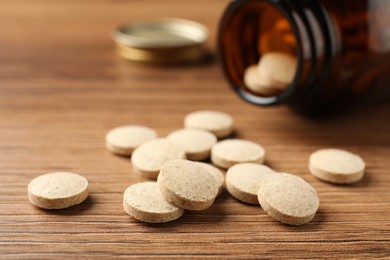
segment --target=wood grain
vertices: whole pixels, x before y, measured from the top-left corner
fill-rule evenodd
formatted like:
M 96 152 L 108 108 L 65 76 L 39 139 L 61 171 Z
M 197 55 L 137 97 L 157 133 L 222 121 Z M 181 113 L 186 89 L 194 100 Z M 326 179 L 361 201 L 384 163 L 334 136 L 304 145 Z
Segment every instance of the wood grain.
M 151 257 L 168 258 L 178 257 L 225 258 L 359 258 L 390 257 L 390 104 L 384 104 L 332 118 L 320 120 L 310 120 L 295 114 L 287 107 L 258 108 L 242 101 L 229 89 L 216 60 L 196 66 L 160 67 L 125 62 L 116 57 L 110 32 L 116 25 L 130 20 L 157 17 L 178 17 L 196 20 L 208 26 L 212 32 L 207 46 L 214 54 L 217 24 L 228 0 L 168 0 L 164 1 L 150 0 L 99 0 L 95 1 L 1 0 L 0 6 L 0 259 L 91 258 Z M 140 124 L 155 128 L 161 136 L 182 127 L 184 114 L 201 109 L 214 109 L 228 112 L 235 117 L 238 137 L 261 143 L 267 150 L 266 163 L 277 170 L 294 173 L 309 181 L 318 191 L 321 201 L 320 210 L 312 222 L 302 227 L 290 227 L 274 221 L 258 207 L 241 204 L 224 192 L 213 207 L 203 212 L 187 212 L 180 220 L 164 225 L 151 225 L 139 223 L 125 214 L 122 208 L 122 193 L 128 185 L 145 180 L 132 172 L 130 160 L 110 154 L 104 147 L 104 136 L 111 128 L 125 124 Z M 90 181 L 90 197 L 84 204 L 65 210 L 45 211 L 30 205 L 27 198 L 27 184 L 34 176 L 57 170 L 80 172 Z M 326 147 L 339 147 L 359 154 L 368 162 L 366 176 L 362 182 L 351 186 L 340 186 L 323 183 L 309 174 L 307 168 L 308 157 L 312 151 Z

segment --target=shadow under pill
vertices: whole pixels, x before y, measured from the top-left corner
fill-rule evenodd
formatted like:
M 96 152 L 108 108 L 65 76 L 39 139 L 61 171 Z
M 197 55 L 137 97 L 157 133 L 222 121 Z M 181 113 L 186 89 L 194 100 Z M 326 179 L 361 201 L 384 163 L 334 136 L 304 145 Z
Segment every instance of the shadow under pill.
M 359 181 L 355 183 L 348 184 L 340 184 L 323 181 L 329 185 L 337 187 L 343 187 L 341 188 L 348 190 L 346 189 L 362 188 L 374 186 L 373 184 L 375 183 L 372 178 L 370 172 L 371 171 L 366 171 L 364 174 L 363 178 Z
M 97 202 L 94 198 L 89 195 L 86 200 L 79 204 L 68 208 L 60 209 L 45 209 L 36 207 L 39 211 L 43 212 L 46 214 L 54 215 L 69 216 L 81 215 L 82 214 L 86 211 L 93 207 L 93 205 Z
M 309 222 L 305 224 L 296 226 L 283 223 L 276 220 L 275 221 L 278 225 L 286 228 L 290 231 L 299 231 L 306 232 L 304 231 L 322 230 L 322 226 L 327 223 L 326 220 L 326 215 L 324 211 L 320 208 L 317 212 L 313 219 Z

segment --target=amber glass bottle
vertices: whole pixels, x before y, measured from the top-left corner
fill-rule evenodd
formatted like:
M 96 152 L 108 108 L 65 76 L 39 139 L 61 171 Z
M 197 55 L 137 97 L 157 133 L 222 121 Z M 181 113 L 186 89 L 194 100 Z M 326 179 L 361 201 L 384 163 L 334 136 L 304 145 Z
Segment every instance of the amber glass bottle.
M 296 109 L 306 113 L 312 113 L 332 111 L 385 98 L 390 96 L 390 0 L 236 0 L 229 5 L 220 23 L 218 46 L 221 62 L 226 76 L 233 87 L 245 100 L 258 105 L 269 105 L 283 103 L 288 103 Z M 298 63 L 295 78 L 287 88 L 274 96 L 263 96 L 250 90 L 245 85 L 243 80 L 245 69 L 252 64 L 256 64 L 263 54 L 272 51 L 285 52 L 296 56 Z

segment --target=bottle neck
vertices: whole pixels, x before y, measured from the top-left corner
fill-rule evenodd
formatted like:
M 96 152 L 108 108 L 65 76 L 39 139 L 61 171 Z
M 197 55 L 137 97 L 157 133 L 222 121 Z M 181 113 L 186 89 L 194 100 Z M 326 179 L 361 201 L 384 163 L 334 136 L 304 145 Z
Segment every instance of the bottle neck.
M 331 72 L 332 60 L 337 48 L 333 23 L 325 10 L 315 1 L 296 0 L 292 1 L 283 0 L 278 2 L 278 5 L 291 23 L 297 42 L 297 54 L 299 66 L 294 81 L 287 91 L 287 102 L 294 103 L 299 107 L 299 103 L 303 104 L 307 106 L 312 102 L 317 102 L 317 97 L 323 88 L 325 83 Z M 277 2 L 272 0 L 269 2 Z
M 323 83 L 329 74 L 331 63 L 332 53 L 334 46 L 332 39 L 331 22 L 325 11 L 320 7 L 316 1 L 296 0 L 240 0 L 232 2 L 221 21 L 219 36 L 219 49 L 222 65 L 228 79 L 233 87 L 245 100 L 258 105 L 271 105 L 281 103 L 298 103 L 304 100 L 311 100 L 320 90 Z M 257 42 L 257 37 L 261 37 L 262 31 L 258 29 L 259 36 L 252 37 L 247 35 L 243 36 L 240 32 L 249 28 L 257 28 L 254 24 L 258 23 L 258 18 L 266 12 L 268 8 L 276 9 L 289 23 L 296 42 L 296 56 L 298 61 L 298 65 L 295 77 L 293 81 L 288 88 L 278 95 L 270 97 L 263 97 L 252 92 L 247 89 L 242 81 L 243 76 L 243 72 L 250 63 L 255 63 L 257 58 L 262 55 L 254 48 L 246 43 L 250 41 Z

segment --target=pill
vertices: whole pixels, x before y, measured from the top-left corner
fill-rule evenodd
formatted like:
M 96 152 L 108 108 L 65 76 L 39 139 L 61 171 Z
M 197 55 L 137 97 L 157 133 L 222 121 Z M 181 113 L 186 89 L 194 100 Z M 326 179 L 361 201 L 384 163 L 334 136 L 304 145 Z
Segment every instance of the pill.
M 38 207 L 46 209 L 61 209 L 70 207 L 82 203 L 88 196 L 88 182 L 86 178 L 78 174 L 67 172 L 56 172 L 42 175 L 35 178 L 28 184 L 28 198 L 32 204 Z
M 216 167 L 207 163 L 199 162 L 196 163 L 200 165 L 200 166 L 204 168 L 211 174 L 212 174 L 215 179 L 216 179 L 218 187 L 218 192 L 217 196 L 219 196 L 222 192 L 224 188 L 225 178 L 224 174 Z
M 307 223 L 313 219 L 319 207 L 319 199 L 316 190 L 308 183 L 300 177 L 284 173 L 276 173 L 274 174 L 270 174 L 263 179 L 258 194 L 258 200 L 263 209 L 273 218 L 283 223 L 291 225 L 301 225 Z
M 148 127 L 133 125 L 123 126 L 113 129 L 107 133 L 106 138 L 106 146 L 108 150 L 115 154 L 126 156 L 130 156 L 134 150 L 136 148 L 143 143 L 150 140 L 157 138 L 157 134 L 156 131 Z
M 365 163 L 363 159 L 359 156 L 350 152 L 338 149 L 321 149 L 311 154 L 309 160 L 309 170 L 311 174 L 320 179 L 328 182 L 340 184 L 346 184 L 353 183 L 357 182 L 363 178 L 364 174 L 365 167 Z
M 189 128 L 202 129 L 213 133 L 219 138 L 225 138 L 231 135 L 234 129 L 234 122 L 232 117 L 228 114 L 223 112 L 215 111 L 197 111 L 189 114 L 185 117 L 184 122 L 184 127 Z
M 297 67 L 297 61 L 295 57 L 289 54 L 280 52 L 268 52 L 263 55 L 259 61 L 258 66 L 258 70 L 261 75 L 267 75 L 272 82 L 288 85 L 291 84 L 294 79 L 296 73 Z
M 169 202 L 178 207 L 183 209 L 197 211 L 204 210 L 210 207 L 213 203 L 218 193 L 218 184 L 216 179 L 205 169 L 195 162 L 187 160 L 172 160 L 165 163 L 161 169 L 160 173 L 157 180 L 161 191 L 164 196 Z
M 124 193 L 123 198 L 123 206 L 126 213 L 138 220 L 143 222 L 154 223 L 163 223 L 175 220 L 182 216 L 183 210 L 169 203 L 163 196 L 160 191 L 158 184 L 155 182 L 144 182 L 129 186 Z
M 236 164 L 241 163 L 257 163 L 261 164 L 264 160 L 265 152 L 264 148 L 260 145 L 256 143 L 250 141 L 237 139 L 229 139 L 219 142 L 213 146 L 211 154 L 211 160 L 213 164 L 217 166 L 222 168 L 227 169 Z
M 259 94 L 266 96 L 271 96 L 279 94 L 279 93 L 285 89 L 285 88 L 289 85 L 272 82 L 266 75 L 260 75 L 258 70 L 257 65 L 251 65 L 245 70 L 244 77 L 244 82 L 247 87 L 252 91 Z
M 232 196 L 241 201 L 247 203 L 257 205 L 259 204 L 258 198 L 258 194 L 260 186 L 265 177 L 275 172 L 267 166 L 253 163 L 243 163 L 241 164 L 237 164 L 233 166 L 227 171 L 226 178 L 226 186 L 228 191 Z
M 207 160 L 210 156 L 212 146 L 217 143 L 217 139 L 215 135 L 207 131 L 199 129 L 191 129 L 183 129 L 173 132 L 167 136 L 167 139 L 172 141 L 182 146 L 185 150 L 187 159 L 197 161 Z
M 140 174 L 141 176 L 152 179 L 156 179 L 163 164 L 169 160 L 178 159 L 185 159 L 185 151 L 183 147 L 176 143 L 167 139 L 163 138 L 158 138 L 144 143 L 134 150 L 133 154 L 131 158 L 132 163 L 134 171 Z

